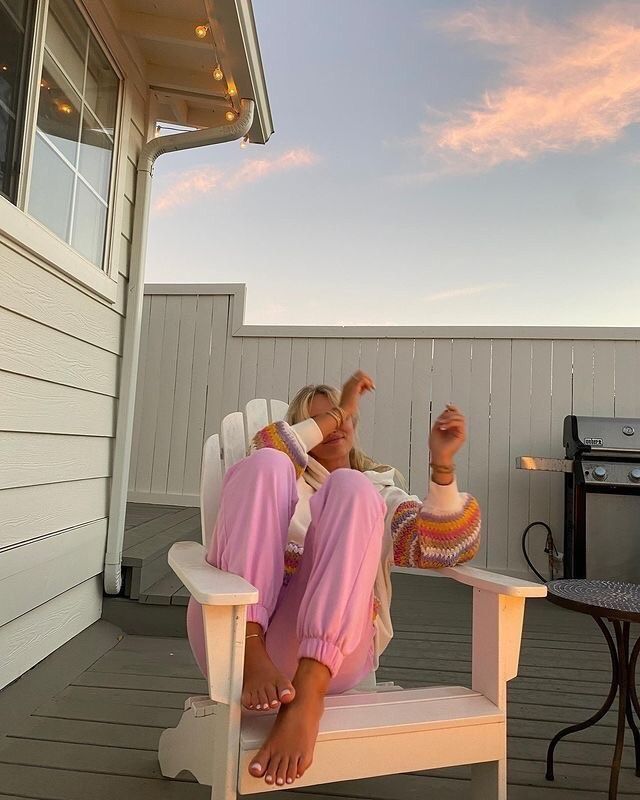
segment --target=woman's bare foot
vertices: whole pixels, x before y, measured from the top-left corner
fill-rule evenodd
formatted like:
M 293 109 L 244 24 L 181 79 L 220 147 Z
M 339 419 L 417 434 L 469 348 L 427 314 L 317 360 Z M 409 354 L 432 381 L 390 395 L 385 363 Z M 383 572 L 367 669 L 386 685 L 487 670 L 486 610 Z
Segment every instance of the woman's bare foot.
M 249 773 L 255 777 L 264 777 L 266 783 L 280 785 L 293 783 L 296 778 L 300 778 L 311 765 L 320 722 L 324 709 L 324 699 L 331 676 L 327 667 L 312 659 L 302 658 L 292 682 L 296 691 L 295 699 L 286 705 L 281 706 L 272 730 L 264 744 L 249 766 Z
M 274 665 L 267 652 L 262 637 L 252 636 L 246 640 L 245 652 L 243 690 L 241 703 L 247 709 L 263 710 L 274 709 L 281 703 L 286 704 L 291 702 L 295 695 L 295 690 L 292 684 Z M 255 623 L 247 623 L 247 634 L 262 631 L 261 627 Z M 253 630 L 254 625 L 257 630 Z

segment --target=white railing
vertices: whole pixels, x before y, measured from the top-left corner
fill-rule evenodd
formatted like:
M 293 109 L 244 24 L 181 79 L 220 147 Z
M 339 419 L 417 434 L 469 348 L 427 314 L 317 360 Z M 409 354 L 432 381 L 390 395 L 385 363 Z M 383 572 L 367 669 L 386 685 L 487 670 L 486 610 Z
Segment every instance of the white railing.
M 196 285 L 146 285 L 142 337 L 129 488 L 129 501 L 197 505 L 203 439 L 218 430 L 222 417 L 257 396 L 287 400 L 306 382 L 326 382 L 338 385 L 358 367 L 368 371 L 376 379 L 376 395 L 364 399 L 359 432 L 362 447 L 382 462 L 393 464 L 409 478 L 411 491 L 423 496 L 427 479 L 426 439 L 431 420 L 450 399 L 461 407 L 469 419 L 469 440 L 458 460 L 458 485 L 476 495 L 483 510 L 483 545 L 476 561 L 491 568 L 523 574 L 526 570 L 520 544 L 523 528 L 536 518 L 550 523 L 561 548 L 563 519 L 563 477 L 558 474 L 531 474 L 514 469 L 519 455 L 562 456 L 562 424 L 567 413 L 640 417 L 640 329 L 604 328 L 422 327 L 312 327 L 244 326 L 244 285 Z M 545 564 L 535 537 L 532 533 L 532 547 L 540 568 Z

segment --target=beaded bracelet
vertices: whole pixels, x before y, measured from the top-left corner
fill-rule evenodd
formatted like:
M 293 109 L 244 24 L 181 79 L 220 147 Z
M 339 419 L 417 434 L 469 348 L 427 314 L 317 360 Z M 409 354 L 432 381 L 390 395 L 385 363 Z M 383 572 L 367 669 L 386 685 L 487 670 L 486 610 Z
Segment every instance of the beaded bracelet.
M 431 470 L 435 472 L 439 472 L 443 474 L 451 474 L 455 473 L 455 465 L 441 465 L 433 463 L 430 463 Z

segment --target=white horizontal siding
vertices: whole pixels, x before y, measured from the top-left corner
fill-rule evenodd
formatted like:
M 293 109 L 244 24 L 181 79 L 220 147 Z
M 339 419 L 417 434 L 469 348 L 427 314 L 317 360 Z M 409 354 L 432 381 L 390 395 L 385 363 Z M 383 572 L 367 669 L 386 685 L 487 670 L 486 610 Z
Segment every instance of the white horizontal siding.
M 103 478 L 111 476 L 112 439 L 107 436 L 90 436 L 53 434 L 45 433 L 35 436 L 29 433 L 4 431 L 0 433 L 0 489 L 14 488 L 94 478 Z
M 245 326 L 242 319 L 243 290 L 242 286 L 147 286 L 129 489 L 131 500 L 197 504 L 203 439 L 218 431 L 223 415 L 241 408 L 255 396 L 288 400 L 306 382 L 328 382 L 339 386 L 358 367 L 372 374 L 378 388 L 362 402 L 359 435 L 363 448 L 378 460 L 395 465 L 409 480 L 412 493 L 425 494 L 428 462 L 427 437 L 434 418 L 450 400 L 457 403 L 468 417 L 469 439 L 457 458 L 459 486 L 479 497 L 485 524 L 477 563 L 520 574 L 527 571 L 519 543 L 524 526 L 536 519 L 550 520 L 561 542 L 562 518 L 562 477 L 516 471 L 515 458 L 522 455 L 562 456 L 562 424 L 567 413 L 640 416 L 640 332 L 627 328 L 613 333 L 611 329 L 459 329 L 417 329 L 373 328 L 289 328 Z
M 8 623 L 0 628 L 0 651 L 3 657 L 0 661 L 0 689 L 16 679 L 33 666 L 100 618 L 102 607 L 102 581 L 99 575 L 89 579 Z

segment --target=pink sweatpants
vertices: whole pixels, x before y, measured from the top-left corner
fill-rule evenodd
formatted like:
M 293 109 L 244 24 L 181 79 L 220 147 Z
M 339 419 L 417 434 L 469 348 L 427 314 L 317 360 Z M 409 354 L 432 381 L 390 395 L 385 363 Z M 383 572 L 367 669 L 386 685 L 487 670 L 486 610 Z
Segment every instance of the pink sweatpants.
M 278 668 L 291 680 L 301 657 L 313 658 L 329 667 L 332 676 L 329 693 L 343 692 L 358 684 L 374 667 L 373 586 L 380 559 L 386 507 L 381 497 L 365 476 L 353 469 L 336 469 L 310 500 L 312 521 L 305 538 L 304 550 L 297 571 L 284 586 L 284 554 L 288 539 L 288 528 L 298 500 L 294 467 L 289 458 L 277 450 L 266 448 L 257 451 L 234 465 L 225 474 L 216 526 L 206 561 L 219 568 L 242 576 L 259 590 L 259 603 L 247 607 L 247 619 L 261 624 L 266 633 L 266 649 Z M 200 604 L 191 597 L 187 613 L 187 632 L 192 651 L 202 673 L 206 676 L 203 621 Z

